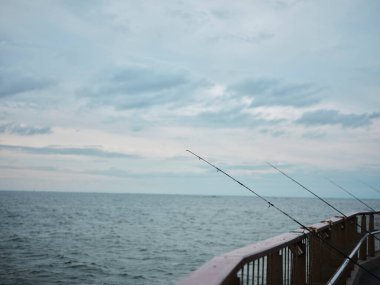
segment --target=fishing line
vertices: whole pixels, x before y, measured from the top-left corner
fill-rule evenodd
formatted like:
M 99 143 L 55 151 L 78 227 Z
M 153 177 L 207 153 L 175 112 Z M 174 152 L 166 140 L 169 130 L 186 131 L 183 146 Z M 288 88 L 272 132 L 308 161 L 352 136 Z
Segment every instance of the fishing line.
M 349 260 L 363 270 L 375 278 L 380 281 L 380 277 L 376 275 L 369 271 L 353 259 L 337 248 L 325 240 L 314 231 L 310 229 L 297 220 L 277 206 L 272 203 L 267 199 L 259 194 L 255 191 L 238 180 L 218 167 L 208 161 L 200 156 L 189 150 L 185 150 L 202 161 L 214 168 L 219 172 L 223 174 L 237 183 L 249 191 L 268 204 L 268 206 L 274 208 L 286 216 L 294 222 L 324 243 L 344 257 Z

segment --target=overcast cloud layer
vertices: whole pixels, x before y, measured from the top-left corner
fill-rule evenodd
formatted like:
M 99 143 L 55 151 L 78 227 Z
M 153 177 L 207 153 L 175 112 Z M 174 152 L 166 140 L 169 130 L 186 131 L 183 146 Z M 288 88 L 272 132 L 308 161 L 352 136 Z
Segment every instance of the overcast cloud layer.
M 360 1 L 304 1 L 300 0 L 278 1 L 260 0 L 240 1 L 44 1 L 0 0 L 0 190 L 91 191 L 202 194 L 248 194 L 219 176 L 184 151 L 188 148 L 208 158 L 267 195 L 307 196 L 268 167 L 263 161 L 271 161 L 326 196 L 345 196 L 322 178 L 328 176 L 365 198 L 380 195 L 358 181 L 363 181 L 380 188 L 380 32 L 380 2 L 376 0 Z

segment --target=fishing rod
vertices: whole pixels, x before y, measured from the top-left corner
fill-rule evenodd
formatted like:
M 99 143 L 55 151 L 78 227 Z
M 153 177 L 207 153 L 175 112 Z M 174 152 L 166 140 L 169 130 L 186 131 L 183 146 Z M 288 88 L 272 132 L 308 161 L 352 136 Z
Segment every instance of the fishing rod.
M 269 162 L 266 162 L 267 164 L 295 183 L 310 193 L 324 203 L 329 206 L 340 214 L 345 218 L 348 218 L 345 214 L 334 206 L 318 195 L 302 184 L 280 169 Z M 356 226 L 357 226 L 361 229 L 367 233 L 370 233 L 366 228 L 361 226 L 360 224 L 355 221 Z M 375 236 L 374 237 L 374 238 L 380 241 L 380 239 Z
M 332 179 L 326 177 L 325 179 L 327 180 L 334 185 L 352 197 L 358 201 L 372 211 L 375 212 L 375 209 L 374 209 L 370 206 L 354 195 L 346 189 L 332 180 Z
M 360 182 L 368 187 L 373 190 L 377 192 L 378 193 L 380 193 L 380 190 L 363 181 L 359 180 Z
M 305 186 L 278 168 L 271 163 L 270 162 L 266 162 L 267 164 L 279 172 L 286 177 L 294 182 L 305 190 L 307 191 L 326 204 L 332 208 L 340 214 L 345 217 L 347 217 L 345 214 L 328 202 L 321 197 L 316 194 Z
M 259 194 L 251 188 L 247 186 L 232 176 L 221 169 L 200 156 L 189 150 L 185 150 L 202 161 L 214 168 L 219 172 L 223 174 L 237 183 L 249 191 L 268 204 L 268 206 L 274 208 L 286 216 L 294 222 L 324 243 L 344 257 L 350 261 L 369 274 L 375 278 L 380 281 L 380 277 L 371 272 L 357 262 L 339 249 L 322 238 L 317 232 L 312 230 L 296 219 L 275 205 L 267 199 Z

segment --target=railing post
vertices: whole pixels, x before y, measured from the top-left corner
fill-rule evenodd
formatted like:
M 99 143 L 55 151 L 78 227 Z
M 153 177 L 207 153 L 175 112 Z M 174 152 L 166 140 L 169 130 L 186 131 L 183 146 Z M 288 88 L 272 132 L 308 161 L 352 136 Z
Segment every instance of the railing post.
M 375 255 L 375 242 L 373 234 L 368 237 L 368 255 L 372 257 Z M 374 230 L 374 216 L 375 215 L 371 214 L 369 216 L 369 227 L 368 231 L 371 232 L 375 231 Z
M 365 260 L 367 256 L 367 241 L 364 241 L 361 247 L 360 248 L 359 255 L 359 259 L 361 260 Z M 361 217 L 361 236 L 364 236 L 366 233 L 366 215 L 363 214 Z
M 344 234 L 345 226 L 343 218 L 340 222 L 333 225 L 331 225 L 331 234 L 330 243 L 341 251 L 346 252 L 347 250 L 344 237 Z M 329 274 L 329 276 L 334 273 L 336 269 L 337 269 L 344 259 L 344 257 L 339 253 L 335 251 L 331 251 L 331 266 Z
M 301 242 L 291 246 L 290 248 L 292 252 L 293 256 L 293 260 L 292 271 L 291 276 L 292 284 L 297 285 L 304 285 L 306 282 L 306 245 Z
M 231 275 L 226 281 L 228 282 L 225 284 L 234 285 L 240 285 L 241 283 L 240 279 L 236 276 L 236 274 L 235 274 L 233 275 Z
M 278 285 L 283 284 L 283 279 L 282 281 L 283 274 L 283 270 L 282 257 L 278 252 L 271 254 L 268 255 L 267 260 L 267 285 Z
M 343 250 L 344 254 L 349 254 L 351 248 L 350 245 L 349 235 L 350 229 L 349 225 L 350 221 L 345 217 L 344 217 L 340 224 L 340 235 L 341 247 Z M 343 275 L 342 282 L 342 284 L 345 284 L 347 279 L 350 275 L 350 271 L 349 266 L 345 271 Z M 345 257 L 341 256 L 340 255 L 341 261 L 340 263 L 344 262 Z M 337 267 L 337 270 L 340 265 L 341 264 L 339 264 Z
M 355 247 L 354 246 L 358 241 L 360 238 L 360 233 L 359 235 L 358 230 L 359 220 L 357 215 L 355 215 L 353 227 L 353 238 L 352 242 L 353 242 L 351 247 Z M 353 258 L 353 259 L 356 263 L 358 260 L 358 254 L 355 254 Z M 353 268 L 354 270 L 354 265 Z
M 348 255 L 352 249 L 356 245 L 357 233 L 357 220 L 356 216 L 355 216 L 345 219 L 344 225 L 345 223 L 345 250 L 344 252 Z M 344 274 L 345 278 L 343 282 L 344 285 L 346 281 L 351 275 L 352 271 L 353 271 L 355 266 L 353 262 L 350 262 L 346 269 Z M 357 261 L 357 255 L 353 256 L 353 260 Z
M 330 236 L 330 231 L 328 229 L 320 232 L 316 232 L 315 234 L 320 236 L 320 238 L 313 236 L 311 238 L 311 265 L 310 272 L 311 284 L 318 284 L 325 283 L 330 276 L 326 273 L 330 265 L 329 263 L 330 257 L 330 250 L 322 240 L 329 240 Z
M 356 216 L 352 217 L 351 217 L 346 220 L 346 238 L 347 244 L 346 242 L 347 248 L 351 249 L 355 246 L 357 234 L 356 222 L 357 222 Z M 347 278 L 350 277 L 351 273 L 354 268 L 354 263 L 352 262 L 351 261 L 349 265 L 347 268 Z M 355 261 L 356 256 L 355 254 L 355 257 L 353 258 Z
M 324 243 L 322 245 L 322 255 L 321 264 L 320 264 L 322 272 L 322 282 L 324 283 L 328 281 L 328 280 L 334 272 L 334 268 L 336 267 L 337 261 L 338 256 L 336 252 L 329 247 Z M 330 224 L 329 228 L 323 232 L 322 232 L 325 236 L 324 240 L 325 240 L 330 244 L 334 245 L 336 248 L 336 242 L 333 240 L 336 239 L 336 229 L 337 225 L 334 225 L 336 226 Z

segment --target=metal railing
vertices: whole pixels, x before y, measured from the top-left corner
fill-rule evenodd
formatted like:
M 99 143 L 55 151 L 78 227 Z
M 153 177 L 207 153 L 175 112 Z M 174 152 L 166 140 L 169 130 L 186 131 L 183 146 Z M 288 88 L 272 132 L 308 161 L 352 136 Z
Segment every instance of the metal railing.
M 368 233 L 367 233 L 363 236 L 349 255 L 335 273 L 332 277 L 327 283 L 326 285 L 335 285 L 341 283 L 345 281 L 344 276 L 350 262 L 357 254 L 364 242 L 367 242 L 368 238 L 372 236 L 380 233 L 380 229 L 379 230 Z
M 360 239 L 369 232 L 373 232 L 375 225 L 375 216 L 380 218 L 380 212 L 358 212 L 344 217 L 337 217 L 309 226 L 313 230 L 314 234 L 300 230 L 296 232 L 286 233 L 233 251 L 214 258 L 190 274 L 177 284 L 182 285 L 197 285 L 201 284 L 210 285 L 246 285 L 295 284 L 325 284 L 338 269 L 345 260 L 345 256 L 327 246 L 327 242 L 348 256 L 355 247 Z M 373 256 L 375 252 L 380 249 L 380 243 L 374 239 L 373 235 L 369 235 L 367 239 L 363 240 L 359 249 L 353 256 L 353 260 L 364 260 L 369 256 Z M 349 262 L 339 277 L 339 282 L 345 281 L 354 267 L 353 263 Z

